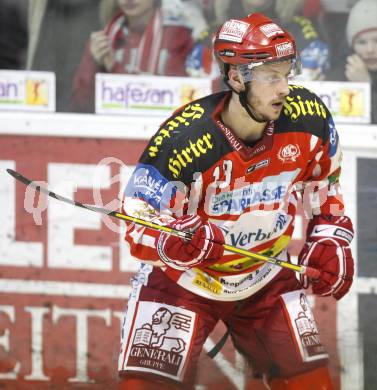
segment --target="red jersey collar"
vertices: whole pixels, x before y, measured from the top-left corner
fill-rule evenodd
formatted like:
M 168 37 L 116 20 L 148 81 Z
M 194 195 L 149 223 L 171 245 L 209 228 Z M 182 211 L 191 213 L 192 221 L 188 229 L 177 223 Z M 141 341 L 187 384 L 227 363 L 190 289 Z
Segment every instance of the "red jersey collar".
M 245 161 L 250 160 L 259 155 L 271 149 L 273 144 L 274 121 L 269 121 L 266 126 L 263 132 L 262 138 L 253 146 L 249 146 L 245 144 L 242 140 L 235 135 L 232 129 L 226 126 L 222 121 L 220 115 L 223 109 L 225 104 L 231 97 L 231 92 L 225 94 L 224 98 L 220 102 L 212 114 L 214 122 L 224 135 L 231 147 L 240 154 L 241 158 Z

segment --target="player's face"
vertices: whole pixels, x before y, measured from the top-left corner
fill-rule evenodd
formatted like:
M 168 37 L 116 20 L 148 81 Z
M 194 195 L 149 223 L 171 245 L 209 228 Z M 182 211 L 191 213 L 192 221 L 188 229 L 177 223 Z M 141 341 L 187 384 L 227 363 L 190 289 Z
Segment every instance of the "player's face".
M 154 7 L 155 1 L 156 0 L 118 0 L 118 4 L 120 9 L 128 16 L 137 16 L 141 15 L 145 12 Z
M 365 64 L 368 69 L 373 71 L 377 69 L 377 29 L 372 31 L 368 31 L 364 32 L 357 36 L 354 42 L 353 47 L 355 53 L 359 55 Z
M 264 64 L 253 69 L 253 79 L 251 82 L 251 91 L 248 97 L 249 104 L 252 108 L 254 113 L 258 119 L 266 121 L 271 120 L 276 120 L 280 114 L 286 97 L 289 93 L 288 78 L 291 68 L 291 61 L 283 61 L 285 62 L 270 64 Z

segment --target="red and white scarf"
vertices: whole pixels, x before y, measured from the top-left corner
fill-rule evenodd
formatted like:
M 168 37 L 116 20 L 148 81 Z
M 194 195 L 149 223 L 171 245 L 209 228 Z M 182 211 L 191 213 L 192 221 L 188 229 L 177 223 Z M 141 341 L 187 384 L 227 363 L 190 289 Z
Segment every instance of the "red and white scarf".
M 166 51 L 162 50 L 163 38 L 163 19 L 161 11 L 158 7 L 144 32 L 140 33 L 130 31 L 127 25 L 127 18 L 123 13 L 117 14 L 106 27 L 105 30 L 110 38 L 112 48 L 115 52 L 115 68 L 123 68 L 123 72 L 128 73 L 134 73 L 163 74 L 163 68 L 166 61 Z

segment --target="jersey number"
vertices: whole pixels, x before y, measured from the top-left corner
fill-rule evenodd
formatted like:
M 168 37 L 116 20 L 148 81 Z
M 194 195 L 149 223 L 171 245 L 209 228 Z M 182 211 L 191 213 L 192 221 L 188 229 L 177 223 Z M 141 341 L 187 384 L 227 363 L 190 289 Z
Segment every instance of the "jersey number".
M 222 168 L 219 166 L 216 167 L 213 172 L 214 182 L 219 182 L 218 186 L 221 190 L 229 186 L 231 182 L 232 165 L 232 161 L 230 160 L 224 160 L 223 163 Z M 220 181 L 220 177 L 224 177 L 224 180 Z

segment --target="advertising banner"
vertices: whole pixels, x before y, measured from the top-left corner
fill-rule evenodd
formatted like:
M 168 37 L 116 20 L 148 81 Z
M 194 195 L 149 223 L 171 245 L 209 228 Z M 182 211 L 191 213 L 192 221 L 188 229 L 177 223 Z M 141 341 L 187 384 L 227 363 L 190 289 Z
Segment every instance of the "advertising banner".
M 159 76 L 142 76 L 111 74 L 102 74 L 100 73 L 96 75 L 96 107 L 95 112 L 99 114 L 124 114 L 161 116 L 165 118 L 169 114 L 174 110 L 191 101 L 211 93 L 211 80 L 207 78 L 167 77 Z
M 51 72 L 24 71 L 0 70 L 0 110 L 11 110 L 34 111 L 54 112 L 56 107 L 55 96 L 55 74 Z
M 355 82 L 311 81 L 301 81 L 293 82 L 306 87 L 316 93 L 323 101 L 330 111 L 334 119 L 335 123 L 354 123 L 367 124 L 371 123 L 371 88 L 369 83 Z M 297 112 L 315 110 L 315 106 L 302 101 L 302 105 L 296 107 Z

